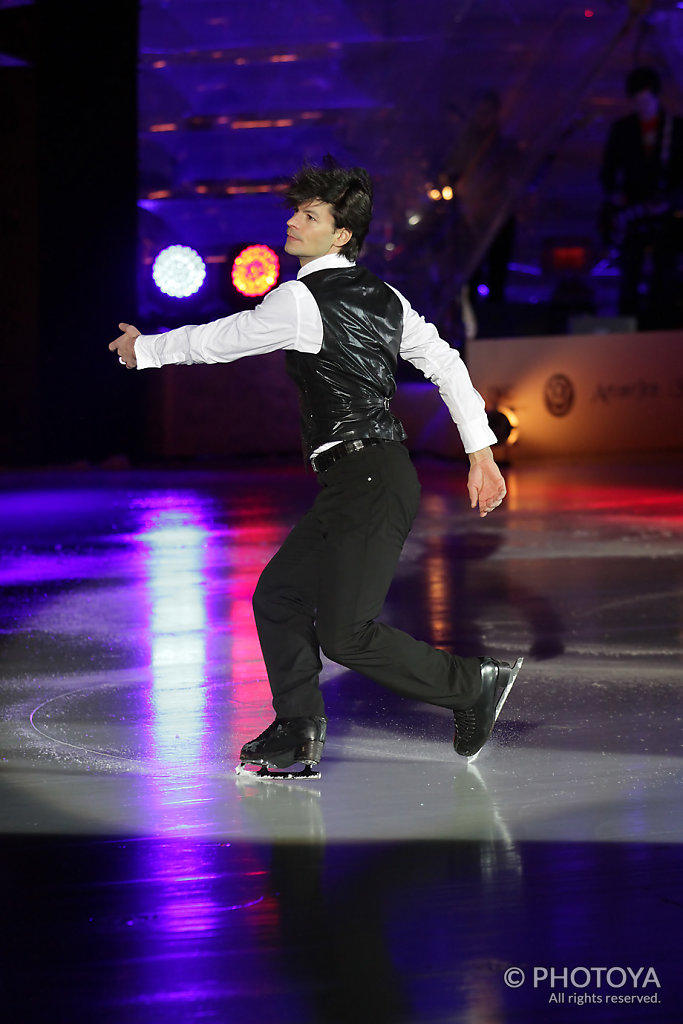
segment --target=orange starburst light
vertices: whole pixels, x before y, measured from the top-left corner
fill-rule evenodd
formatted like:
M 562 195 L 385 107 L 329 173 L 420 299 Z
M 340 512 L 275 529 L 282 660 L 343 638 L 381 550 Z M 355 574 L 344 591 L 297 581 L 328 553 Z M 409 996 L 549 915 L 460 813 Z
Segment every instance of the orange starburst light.
M 233 285 L 240 294 L 250 297 L 264 296 L 277 282 L 279 274 L 279 260 L 277 255 L 269 246 L 262 244 L 254 244 L 243 249 L 234 260 L 231 271 L 231 277 Z

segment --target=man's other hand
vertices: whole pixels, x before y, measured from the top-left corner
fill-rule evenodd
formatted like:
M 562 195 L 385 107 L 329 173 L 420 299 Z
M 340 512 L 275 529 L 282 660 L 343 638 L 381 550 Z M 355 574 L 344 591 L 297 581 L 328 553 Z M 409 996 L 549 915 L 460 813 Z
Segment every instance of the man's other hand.
M 479 507 L 479 513 L 482 518 L 499 506 L 506 495 L 506 487 L 504 479 L 494 459 L 490 448 L 486 448 L 469 455 L 471 464 L 467 484 L 472 509 Z

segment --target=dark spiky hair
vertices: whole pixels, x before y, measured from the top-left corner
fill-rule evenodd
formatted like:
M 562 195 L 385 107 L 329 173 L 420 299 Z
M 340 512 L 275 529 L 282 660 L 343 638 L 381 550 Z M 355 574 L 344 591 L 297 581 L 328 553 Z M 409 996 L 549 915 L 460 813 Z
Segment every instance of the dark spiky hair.
M 371 221 L 373 187 L 368 173 L 361 167 L 345 168 L 328 154 L 320 166 L 308 164 L 301 167 L 292 178 L 285 194 L 288 205 L 296 209 L 304 203 L 316 200 L 331 204 L 336 229 L 347 228 L 353 236 L 340 250 L 340 254 L 353 261 L 357 258 Z

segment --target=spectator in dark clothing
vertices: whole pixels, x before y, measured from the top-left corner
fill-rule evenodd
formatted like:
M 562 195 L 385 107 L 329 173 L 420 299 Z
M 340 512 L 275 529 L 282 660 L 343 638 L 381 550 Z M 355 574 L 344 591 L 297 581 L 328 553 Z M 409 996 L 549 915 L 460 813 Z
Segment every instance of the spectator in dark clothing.
M 633 105 L 633 112 L 612 124 L 604 151 L 600 175 L 606 198 L 603 226 L 605 238 L 618 248 L 620 277 L 619 296 L 619 314 L 638 317 L 639 327 L 664 329 L 680 326 L 683 313 L 680 259 L 683 253 L 683 119 L 667 111 L 660 102 L 661 79 L 653 68 L 634 68 L 626 78 L 626 92 Z

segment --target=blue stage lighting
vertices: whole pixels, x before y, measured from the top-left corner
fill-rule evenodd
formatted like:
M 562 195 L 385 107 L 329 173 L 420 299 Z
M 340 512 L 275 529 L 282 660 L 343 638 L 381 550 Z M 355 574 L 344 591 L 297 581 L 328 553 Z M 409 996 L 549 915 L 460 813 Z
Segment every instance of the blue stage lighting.
M 153 263 L 152 274 L 156 285 L 165 294 L 174 298 L 185 298 L 195 294 L 203 284 L 206 274 L 206 266 L 200 255 L 191 247 L 183 245 L 171 245 L 160 251 Z

